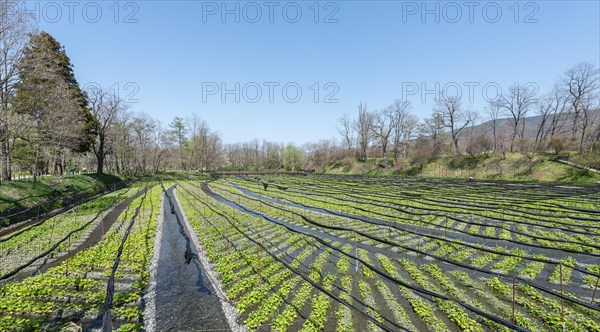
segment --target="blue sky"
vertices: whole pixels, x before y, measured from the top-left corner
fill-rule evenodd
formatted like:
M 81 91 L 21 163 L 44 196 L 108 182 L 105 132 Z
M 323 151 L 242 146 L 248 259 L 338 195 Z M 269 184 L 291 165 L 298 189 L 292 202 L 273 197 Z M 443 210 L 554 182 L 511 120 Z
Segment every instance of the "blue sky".
M 167 124 L 176 115 L 185 116 L 195 112 L 203 118 L 230 143 L 258 138 L 281 142 L 303 143 L 336 136 L 337 119 L 344 113 L 355 114 L 360 101 L 367 102 L 369 110 L 381 109 L 403 96 L 412 102 L 414 113 L 421 117 L 427 116 L 434 105 L 434 95 L 425 91 L 460 86 L 464 105 L 474 110 L 481 110 L 487 98 L 494 95 L 496 86 L 506 89 L 513 83 L 532 83 L 545 93 L 562 72 L 581 61 L 600 62 L 600 6 L 598 1 L 572 1 L 496 2 L 348 1 L 318 2 L 318 14 L 314 1 L 279 2 L 163 1 L 28 2 L 27 9 L 36 13 L 39 29 L 49 32 L 63 44 L 75 67 L 75 73 L 81 85 L 94 84 L 114 88 L 130 105 L 132 110 L 144 112 Z M 223 88 L 234 91 L 239 83 L 239 92 L 222 93 Z M 419 89 L 410 95 L 407 90 L 415 87 Z

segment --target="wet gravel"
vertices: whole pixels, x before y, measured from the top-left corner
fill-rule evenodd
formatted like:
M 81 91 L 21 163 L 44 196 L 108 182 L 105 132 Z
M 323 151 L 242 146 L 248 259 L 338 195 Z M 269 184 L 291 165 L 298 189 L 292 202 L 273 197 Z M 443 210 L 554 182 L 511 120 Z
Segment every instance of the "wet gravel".
M 145 326 L 147 331 L 240 331 L 235 325 L 236 314 L 234 309 L 223 305 L 222 295 L 213 283 L 216 279 L 212 274 L 209 263 L 201 251 L 199 245 L 196 241 L 192 241 L 192 253 L 198 255 L 198 259 L 192 259 L 188 265 L 184 256 L 186 248 L 186 240 L 182 234 L 175 214 L 171 211 L 168 198 L 163 196 L 161 207 L 161 218 L 155 241 L 155 255 L 151 262 L 151 271 L 150 282 L 146 298 Z M 175 204 L 175 211 L 180 217 L 186 232 L 193 240 L 197 238 L 194 233 L 190 234 L 191 226 L 183 217 L 178 204 Z M 172 187 L 166 191 L 174 200 L 174 191 Z

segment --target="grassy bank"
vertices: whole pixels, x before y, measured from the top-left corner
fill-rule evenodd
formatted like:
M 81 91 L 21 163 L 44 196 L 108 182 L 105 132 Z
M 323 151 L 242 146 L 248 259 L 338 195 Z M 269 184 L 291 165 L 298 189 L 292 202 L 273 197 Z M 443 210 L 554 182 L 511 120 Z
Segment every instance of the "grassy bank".
M 391 160 L 378 159 L 370 159 L 364 162 L 357 161 L 349 158 L 325 168 L 321 173 L 338 174 L 360 174 L 376 176 L 391 176 L 427 178 L 466 179 L 473 177 L 479 179 L 509 181 L 568 182 L 582 184 L 594 184 L 600 180 L 600 174 L 595 173 L 570 166 L 552 160 L 552 156 L 546 155 L 539 155 L 531 158 L 519 153 L 508 153 L 504 156 L 500 155 L 456 156 L 445 156 L 422 163 L 416 165 L 409 160 L 401 159 L 395 162 Z
M 11 181 L 3 181 L 0 185 L 0 213 L 10 209 L 11 211 L 29 207 L 41 202 L 57 196 L 62 196 L 69 193 L 80 192 L 86 190 L 93 192 L 101 191 L 122 180 L 114 175 L 107 174 L 100 176 L 93 174 L 86 175 L 59 176 L 47 176 L 39 177 L 37 183 L 33 184 L 33 179 L 23 179 Z

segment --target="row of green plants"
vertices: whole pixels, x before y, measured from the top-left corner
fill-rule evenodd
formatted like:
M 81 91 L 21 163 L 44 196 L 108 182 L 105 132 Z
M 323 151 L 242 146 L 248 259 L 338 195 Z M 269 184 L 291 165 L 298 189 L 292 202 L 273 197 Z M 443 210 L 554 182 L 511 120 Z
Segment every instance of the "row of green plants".
M 546 233 L 552 233 L 551 238 L 569 241 L 573 243 L 559 243 L 560 247 L 567 249 L 592 252 L 598 252 L 598 248 L 592 248 L 585 245 L 590 240 L 600 240 L 600 233 L 597 229 L 581 228 L 582 225 L 597 227 L 594 221 L 571 220 L 568 216 L 582 216 L 598 220 L 597 214 L 574 211 L 568 211 L 570 215 L 558 214 L 556 216 L 548 215 L 541 217 L 529 214 L 524 211 L 518 212 L 511 212 L 503 208 L 495 210 L 491 208 L 477 208 L 461 205 L 441 205 L 437 202 L 431 203 L 424 201 L 424 197 L 415 198 L 409 197 L 393 198 L 389 191 L 379 192 L 374 192 L 370 189 L 358 190 L 355 186 L 350 193 L 343 190 L 335 190 L 330 188 L 319 190 L 313 186 L 302 188 L 302 192 L 308 192 L 319 195 L 319 200 L 324 200 L 330 203 L 338 203 L 338 210 L 344 210 L 348 202 L 338 199 L 347 199 L 371 205 L 370 211 L 379 211 L 388 215 L 395 215 L 406 218 L 404 214 L 398 214 L 392 207 L 400 207 L 406 210 L 412 210 L 416 213 L 440 213 L 450 216 L 458 217 L 477 223 L 481 226 L 492 223 L 500 232 L 498 238 L 503 239 L 512 239 L 512 231 L 506 227 L 506 223 L 527 223 L 534 225 L 563 227 L 566 220 L 570 221 L 568 228 L 591 233 L 586 235 L 578 234 L 568 234 L 564 231 L 541 231 L 535 227 L 527 227 L 521 230 L 526 235 L 516 234 L 526 238 L 527 243 L 542 241 L 547 238 Z M 244 184 L 256 190 L 260 189 L 256 183 L 245 181 Z M 478 234 L 479 229 L 473 225 L 469 233 Z M 297 193 L 285 192 L 287 197 L 299 197 Z M 380 210 L 382 204 L 391 207 L 387 210 Z M 553 246 L 553 242 L 543 241 L 543 245 Z M 501 223 L 490 218 L 498 218 L 506 220 Z M 269 194 L 280 194 L 272 189 Z M 537 237 L 527 237 L 528 233 Z M 358 207 L 366 208 L 364 206 L 353 204 Z M 332 184 L 334 189 L 337 184 Z M 434 222 L 435 218 L 428 221 Z M 315 201 L 313 196 L 311 201 Z
M 133 217 L 133 211 L 139 207 L 139 213 L 135 219 L 135 223 L 125 245 L 124 253 L 115 277 L 125 281 L 119 283 L 110 312 L 117 331 L 142 330 L 142 298 L 148 281 L 149 273 L 148 268 L 153 249 L 153 239 L 156 226 L 156 219 L 159 213 L 162 190 L 156 186 L 145 194 L 136 198 L 120 216 L 118 220 L 106 233 L 103 239 L 97 244 L 82 251 L 70 254 L 57 266 L 41 274 L 18 281 L 12 281 L 0 286 L 0 330 L 22 331 L 39 330 L 59 330 L 75 323 L 82 328 L 99 318 L 104 309 L 107 280 L 126 227 Z
M 93 200 L 47 220 L 43 223 L 37 226 L 31 226 L 25 229 L 20 230 L 14 234 L 8 234 L 0 240 L 0 276 L 10 271 L 49 249 L 71 232 L 80 228 L 89 222 L 88 226 L 70 236 L 68 241 L 62 242 L 55 250 L 57 253 L 65 250 L 71 243 L 75 243 L 89 228 L 95 226 L 96 223 L 90 221 L 101 220 L 102 216 L 96 217 L 99 211 L 106 210 L 128 197 L 128 195 L 135 193 L 135 190 L 129 189 L 122 189 Z
M 458 186 L 445 183 L 441 184 L 429 184 L 429 189 L 422 192 L 418 190 L 398 193 L 398 185 L 375 187 L 371 185 L 362 185 L 355 183 L 345 187 L 343 181 L 336 180 L 330 182 L 319 178 L 319 181 L 309 180 L 304 185 L 297 184 L 300 191 L 308 191 L 316 193 L 327 193 L 335 196 L 357 198 L 366 198 L 385 203 L 397 202 L 406 208 L 418 203 L 420 208 L 431 209 L 433 205 L 436 211 L 458 213 L 466 211 L 471 214 L 475 213 L 483 217 L 492 217 L 506 219 L 510 221 L 551 226 L 561 226 L 567 221 L 571 228 L 581 230 L 580 225 L 595 226 L 594 221 L 569 220 L 569 216 L 577 216 L 590 218 L 597 221 L 598 206 L 597 201 L 598 194 L 577 195 L 577 201 L 583 205 L 575 209 L 571 209 L 562 204 L 570 195 L 565 194 L 556 200 L 548 199 L 548 195 L 526 189 L 518 190 L 523 194 L 522 203 L 519 203 L 519 195 L 512 188 L 510 198 L 506 200 L 504 191 L 495 192 L 491 186 L 477 187 L 463 185 Z M 472 187 L 476 189 L 476 193 L 473 197 L 469 197 L 469 191 Z M 592 208 L 597 212 L 585 212 L 581 210 Z M 498 205 L 498 201 L 507 200 L 505 205 Z M 466 203 L 459 201 L 468 196 Z M 327 186 L 319 186 L 319 182 L 324 182 Z M 537 216 L 541 212 L 547 214 L 542 217 Z M 596 227 L 595 236 L 600 234 Z M 584 231 L 594 231 L 587 228 L 583 228 Z M 294 178 L 286 177 L 283 181 Z M 438 209 L 441 205 L 445 209 Z M 561 224 L 552 223 L 553 220 Z M 415 186 L 414 182 L 409 186 Z M 577 235 L 573 237 L 581 239 Z M 435 200 L 430 199 L 437 196 Z M 485 204 L 478 207 L 478 204 Z M 538 196 L 539 200 L 534 199 Z
M 228 197 L 234 201 L 238 202 L 257 211 L 296 223 L 303 223 L 302 220 L 295 215 L 288 212 L 280 211 L 269 207 L 265 204 L 261 204 L 248 198 L 241 197 L 232 194 L 232 191 L 228 190 L 226 185 L 222 183 L 220 184 L 211 184 L 211 187 L 224 196 Z M 517 266 L 524 264 L 523 258 L 506 256 L 499 260 L 499 254 L 489 253 L 478 255 L 473 259 L 477 266 L 486 266 L 495 267 L 502 272 L 515 270 Z M 311 212 L 298 210 L 302 214 L 320 222 L 327 221 L 330 217 L 325 217 L 321 214 L 319 217 Z M 339 218 L 340 220 L 331 221 L 331 225 L 338 225 L 351 226 L 353 222 L 343 218 Z M 465 256 L 461 261 L 472 255 L 474 249 L 464 250 L 458 250 L 458 252 L 465 254 L 451 256 Z M 421 246 L 428 249 L 437 248 L 435 244 L 426 243 Z M 524 253 L 517 251 L 511 250 L 510 253 L 519 255 Z M 506 249 L 500 248 L 496 248 L 497 252 L 502 253 Z M 540 268 L 531 266 L 533 271 L 527 273 L 533 273 Z M 369 228 L 362 224 L 361 230 L 368 230 Z M 294 208 L 286 207 L 287 210 L 294 210 Z M 455 315 L 455 320 L 458 320 L 459 315 Z M 445 253 L 450 256 L 451 251 Z M 306 201 L 309 202 L 311 198 L 307 198 Z M 341 266 L 346 265 L 342 262 Z M 268 192 L 269 196 L 272 193 Z
M 523 261 L 515 257 L 508 259 L 504 264 L 499 265 L 499 270 L 506 273 L 516 270 L 520 262 Z M 306 202 L 307 198 L 294 200 L 295 199 L 290 199 L 286 192 L 276 191 L 271 191 L 262 194 L 267 194 L 282 200 L 298 203 Z M 485 257 L 477 257 L 474 265 L 478 267 L 484 267 L 488 264 L 493 262 L 497 257 L 490 254 Z M 552 241 L 538 240 L 541 242 L 547 243 L 549 247 L 567 248 L 571 245 L 568 243 L 563 243 Z M 323 203 L 311 201 L 311 205 L 316 207 L 332 209 L 331 205 Z M 510 253 L 520 255 L 522 259 L 527 257 L 527 252 L 520 250 L 518 250 Z M 594 279 L 588 276 L 585 278 L 587 286 Z M 501 255 L 502 252 L 501 248 L 495 248 Z M 508 233 L 503 228 L 500 237 L 502 237 L 503 232 Z M 532 257 L 540 259 L 542 257 L 533 255 Z M 418 249 L 427 249 L 427 245 L 423 248 Z M 226 188 L 222 184 L 220 188 Z M 477 229 L 475 233 L 480 232 Z M 462 259 L 458 259 L 458 261 L 462 261 Z M 529 273 L 532 271 L 525 271 Z M 333 209 L 335 209 L 334 205 Z
M 197 232 L 199 240 L 218 273 L 226 295 L 235 306 L 249 329 L 253 330 L 265 325 L 276 331 L 286 331 L 293 326 L 304 331 L 317 331 L 322 329 L 327 319 L 326 313 L 330 305 L 329 297 L 319 292 L 311 285 L 236 231 L 228 222 L 235 222 L 249 236 L 256 238 L 271 249 L 278 248 L 276 257 L 288 261 L 291 267 L 302 271 L 311 279 L 320 283 L 327 289 L 331 289 L 335 278 L 331 276 L 321 276 L 321 267 L 331 253 L 326 251 L 322 252 L 312 259 L 314 249 L 304 236 L 290 234 L 282 227 L 269 227 L 267 222 L 236 211 L 213 200 L 193 186 L 184 184 L 177 191 L 180 203 L 190 222 Z M 311 309 L 302 323 L 298 321 L 303 308 L 309 304 Z M 240 262 L 232 269 L 228 263 L 231 259 Z M 215 211 L 227 215 L 229 221 L 218 215 Z M 202 207 L 203 203 L 210 208 Z M 227 254 L 223 255 L 225 249 Z
M 418 197 L 425 200 L 455 204 L 464 204 L 502 207 L 507 209 L 520 207 L 524 210 L 543 211 L 577 211 L 585 208 L 598 210 L 597 201 L 600 197 L 600 193 L 594 191 L 589 188 L 582 188 L 577 192 L 585 194 L 574 196 L 570 190 L 556 186 L 530 186 L 486 183 L 485 185 L 473 185 L 465 183 L 447 182 L 415 181 L 374 180 L 362 177 L 352 178 L 316 177 L 271 176 L 265 180 L 294 188 L 305 189 L 309 184 L 311 188 L 338 188 L 348 190 L 369 190 L 376 193 L 394 194 L 404 197 Z M 506 195 L 508 191 L 511 195 Z M 254 180 L 263 180 L 259 178 Z
M 473 214 L 461 206 L 450 209 L 439 208 L 435 205 L 421 203 L 421 206 L 409 205 L 405 202 L 398 202 L 385 197 L 371 196 L 364 192 L 360 196 L 341 193 L 331 193 L 331 191 L 316 191 L 310 187 L 313 194 L 309 196 L 300 193 L 287 191 L 271 190 L 264 192 L 260 185 L 253 182 L 245 181 L 244 185 L 250 190 L 277 198 L 295 203 L 305 204 L 309 198 L 311 206 L 322 208 L 328 207 L 334 210 L 353 214 L 385 219 L 422 226 L 431 227 L 445 226 L 443 223 L 448 221 L 448 217 L 457 217 L 465 221 L 461 227 L 469 226 L 469 229 L 457 229 L 478 236 L 480 232 L 480 226 L 492 223 L 494 229 L 493 237 L 497 236 L 494 230 L 499 230 L 497 239 L 506 239 L 513 240 L 513 234 L 517 241 L 521 241 L 525 243 L 533 243 L 551 248 L 567 249 L 585 252 L 600 253 L 600 249 L 588 245 L 588 244 L 600 241 L 600 236 L 594 235 L 570 235 L 562 231 L 544 232 L 532 226 L 519 229 L 525 234 L 514 233 L 508 226 L 512 223 L 531 222 L 531 217 L 512 216 L 505 222 L 498 224 L 496 220 L 483 218 L 507 218 L 504 212 L 500 215 L 492 211 L 483 211 L 473 220 Z M 576 220 L 574 224 L 578 226 L 584 223 L 594 223 L 590 221 L 582 221 Z M 544 216 L 542 225 L 548 225 L 547 221 L 554 218 Z M 561 240 L 566 242 L 549 241 L 548 238 Z M 409 213 L 396 210 L 398 207 Z M 564 217 L 557 218 L 557 220 L 564 221 Z M 477 223 L 471 226 L 466 222 Z M 551 237 L 546 235 L 546 233 L 552 233 Z
M 476 250 L 472 248 L 467 248 L 452 255 L 446 251 L 441 251 L 439 256 L 444 257 L 460 262 L 464 262 L 468 257 L 472 257 L 469 263 L 473 266 L 479 268 L 485 268 L 489 266 L 491 269 L 495 269 L 505 273 L 509 273 L 516 270 L 526 262 L 527 254 L 522 250 L 509 250 L 508 252 L 514 255 L 518 255 L 521 257 L 502 256 L 505 251 L 501 246 L 496 248 L 491 248 L 495 252 L 483 252 L 477 255 L 473 255 Z M 325 221 L 330 221 L 330 224 L 334 225 L 342 223 L 346 225 L 356 225 L 356 227 L 365 227 L 359 222 L 354 222 L 347 219 L 343 219 L 333 216 L 324 216 L 308 211 L 295 210 L 316 220 Z M 422 251 L 429 251 L 437 245 L 441 245 L 443 241 L 439 240 L 430 240 L 421 245 L 415 244 L 409 244 Z M 227 191 L 227 186 L 222 184 L 211 184 L 215 189 L 226 195 L 232 193 L 232 190 Z M 292 218 L 293 221 L 303 223 L 302 219 L 293 215 L 290 216 L 282 212 L 275 212 L 272 214 L 285 218 Z M 454 243 L 444 242 L 445 246 L 453 245 L 456 249 L 461 247 L 460 243 Z M 539 259 L 546 258 L 540 255 L 531 257 Z M 370 226 L 375 233 L 378 228 L 374 226 Z M 418 239 L 412 240 L 418 243 Z M 234 200 L 239 198 L 232 197 Z M 435 256 L 436 251 L 432 252 Z M 295 208 L 287 208 L 293 210 Z

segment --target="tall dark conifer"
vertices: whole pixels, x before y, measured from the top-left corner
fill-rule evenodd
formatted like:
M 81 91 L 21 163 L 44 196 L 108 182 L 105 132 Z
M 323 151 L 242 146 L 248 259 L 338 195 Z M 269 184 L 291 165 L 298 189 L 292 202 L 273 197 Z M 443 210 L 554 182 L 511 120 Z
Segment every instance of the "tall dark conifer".
M 30 129 L 24 140 L 35 146 L 36 155 L 34 163 L 34 174 L 42 167 L 52 168 L 54 173 L 61 174 L 65 171 L 68 151 L 82 153 L 90 150 L 97 126 L 97 121 L 88 108 L 86 95 L 81 89 L 74 75 L 73 67 L 62 45 L 48 33 L 42 32 L 31 36 L 19 65 L 19 80 L 15 104 L 18 112 L 29 119 Z M 45 159 L 49 163 L 42 163 Z

